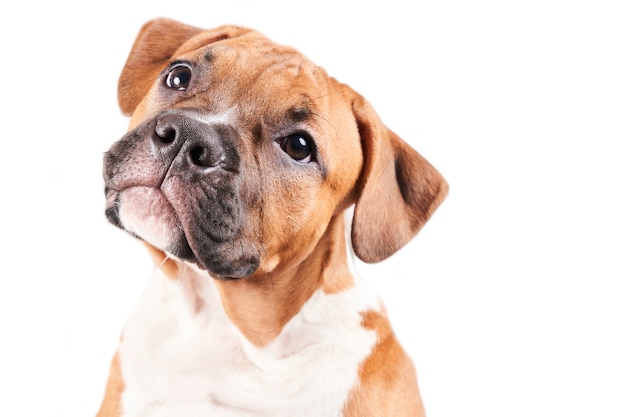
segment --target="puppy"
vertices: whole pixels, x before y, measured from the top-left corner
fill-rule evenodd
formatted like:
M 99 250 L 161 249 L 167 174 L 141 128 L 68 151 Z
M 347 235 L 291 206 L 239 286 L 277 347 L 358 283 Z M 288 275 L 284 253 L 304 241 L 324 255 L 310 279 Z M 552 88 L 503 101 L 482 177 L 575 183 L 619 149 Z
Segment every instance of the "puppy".
M 359 258 L 368 263 L 385 260 L 413 238 L 447 194 L 447 184 L 440 174 L 420 155 L 383 124 L 369 102 L 293 49 L 275 43 L 253 30 L 232 25 L 206 30 L 163 18 L 148 22 L 139 33 L 119 79 L 119 103 L 123 112 L 131 116 L 129 130 L 103 157 L 107 220 L 143 242 L 156 263 L 154 272 L 126 325 L 113 361 L 99 417 L 302 416 L 420 416 L 424 414 L 414 367 L 394 336 L 380 300 L 350 269 L 347 255 L 349 246 Z M 347 231 L 345 211 L 352 208 L 351 228 Z

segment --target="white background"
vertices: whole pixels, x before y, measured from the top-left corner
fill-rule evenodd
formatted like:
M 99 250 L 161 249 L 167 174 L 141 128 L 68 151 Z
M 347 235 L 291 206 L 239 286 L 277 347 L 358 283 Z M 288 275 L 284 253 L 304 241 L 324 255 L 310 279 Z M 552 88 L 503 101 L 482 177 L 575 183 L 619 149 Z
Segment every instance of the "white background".
M 414 146 L 444 174 L 451 186 L 450 196 L 414 241 L 391 259 L 377 266 L 359 265 L 359 271 L 382 292 L 399 338 L 415 360 L 428 417 L 478 416 L 483 417 L 626 416 L 626 162 L 626 16 L 618 1 L 487 1 L 431 1 L 331 2 L 221 1 L 77 2 L 59 1 L 7 2 L 0 13 L 0 122 L 0 243 L 0 416 L 91 416 L 100 404 L 110 359 L 125 319 L 142 288 L 152 267 L 143 247 L 105 221 L 101 154 L 126 131 L 127 120 L 120 115 L 116 100 L 116 81 L 138 29 L 148 18 L 167 16 L 202 27 L 233 23 L 254 27 L 280 43 L 291 44 L 370 100 L 388 126 Z

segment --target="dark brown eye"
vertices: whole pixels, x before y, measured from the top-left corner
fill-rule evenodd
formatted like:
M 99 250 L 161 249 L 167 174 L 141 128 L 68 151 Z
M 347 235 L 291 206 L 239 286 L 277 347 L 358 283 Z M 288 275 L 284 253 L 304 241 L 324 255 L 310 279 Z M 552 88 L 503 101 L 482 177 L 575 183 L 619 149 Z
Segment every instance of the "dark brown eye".
M 309 162 L 312 160 L 313 146 L 311 138 L 307 135 L 303 133 L 295 133 L 283 138 L 279 142 L 282 150 L 286 153 L 293 159 L 300 162 Z
M 181 91 L 185 91 L 188 87 L 191 80 L 191 76 L 192 72 L 190 67 L 181 64 L 171 69 L 167 76 L 166 81 L 166 85 L 170 88 L 175 89 Z

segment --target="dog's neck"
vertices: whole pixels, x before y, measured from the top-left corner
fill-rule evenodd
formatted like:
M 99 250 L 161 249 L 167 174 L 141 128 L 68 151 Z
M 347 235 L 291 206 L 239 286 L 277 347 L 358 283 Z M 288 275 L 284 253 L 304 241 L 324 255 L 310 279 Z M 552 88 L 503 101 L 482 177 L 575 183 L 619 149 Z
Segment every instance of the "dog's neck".
M 315 291 L 320 290 L 328 294 L 337 293 L 354 285 L 353 278 L 348 266 L 344 215 L 336 215 L 332 219 L 325 233 L 309 256 L 301 262 L 289 269 L 254 275 L 245 279 L 233 280 L 214 279 L 224 310 L 232 322 L 250 342 L 257 346 L 263 346 L 277 337 L 286 323 L 298 312 Z M 188 270 L 183 264 L 168 257 L 158 249 L 148 246 L 149 251 L 156 263 L 168 278 L 176 280 L 210 279 L 205 276 L 193 278 L 187 275 Z M 203 285 L 189 283 L 185 286 L 191 311 L 197 308 L 196 304 L 204 298 L 202 291 Z
M 343 216 L 335 216 L 314 250 L 304 261 L 288 270 L 273 272 L 238 280 L 215 280 L 226 314 L 248 340 L 258 346 L 264 345 L 276 338 L 284 326 L 302 307 L 315 291 L 321 289 L 326 293 L 336 293 L 353 285 L 353 279 L 347 266 L 344 221 Z

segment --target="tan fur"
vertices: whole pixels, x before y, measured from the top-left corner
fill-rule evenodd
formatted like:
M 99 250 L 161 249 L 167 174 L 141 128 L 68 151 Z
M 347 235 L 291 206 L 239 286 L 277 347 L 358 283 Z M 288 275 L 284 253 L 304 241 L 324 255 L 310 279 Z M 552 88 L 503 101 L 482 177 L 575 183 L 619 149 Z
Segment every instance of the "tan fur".
M 118 355 L 117 354 L 113 357 L 110 367 L 109 378 L 106 387 L 105 395 L 100 408 L 97 414 L 97 417 L 117 417 L 121 415 L 121 396 L 125 388 L 124 380 L 121 373 Z
M 253 274 L 243 279 L 215 281 L 226 313 L 243 335 L 256 346 L 263 346 L 272 341 L 315 291 L 321 287 L 326 294 L 338 293 L 355 285 L 347 264 L 344 210 L 355 204 L 351 241 L 357 256 L 367 262 L 378 262 L 392 255 L 417 233 L 446 196 L 448 188 L 444 179 L 424 158 L 384 125 L 368 102 L 349 87 L 336 81 L 291 48 L 276 45 L 255 31 L 233 26 L 205 30 L 165 19 L 157 19 L 145 25 L 140 31 L 120 77 L 118 90 L 120 107 L 125 114 L 131 115 L 130 129 L 170 106 L 159 94 L 154 81 L 168 63 L 180 57 L 198 61 L 207 59 L 205 46 L 214 44 L 222 59 L 211 62 L 211 78 L 229 80 L 226 88 L 215 82 L 210 92 L 205 90 L 171 107 L 207 109 L 212 115 L 235 111 L 242 132 L 267 129 L 282 125 L 286 110 L 303 107 L 312 109 L 316 117 L 307 122 L 315 132 L 326 175 L 322 180 L 308 176 L 280 178 L 271 175 L 249 178 L 250 187 L 263 187 L 264 192 L 248 218 L 249 238 L 257 240 L 263 249 L 260 265 Z M 423 416 L 423 410 L 413 365 L 398 343 L 385 316 L 374 311 L 363 313 L 363 326 L 376 332 L 378 341 L 371 355 L 359 368 L 359 385 L 354 387 L 344 410 L 345 417 L 384 416 Z M 124 386 L 116 355 L 113 361 L 107 391 L 98 417 L 119 416 L 120 396 Z M 146 245 L 155 262 L 169 279 L 178 279 L 182 265 L 151 245 Z M 293 86 L 280 80 L 282 76 L 288 77 L 294 71 L 307 74 L 306 85 Z M 240 142 L 242 159 L 255 160 L 253 140 Z M 293 195 L 313 197 L 281 198 L 286 187 Z M 263 167 L 269 175 L 274 167 Z
M 353 280 L 346 266 L 345 247 L 336 243 L 343 241 L 343 217 L 333 217 L 333 223 L 340 222 L 339 226 L 331 226 L 322 238 L 317 250 L 306 259 L 286 270 L 279 269 L 272 272 L 270 276 L 254 276 L 244 280 L 226 281 L 216 281 L 226 312 L 231 320 L 252 343 L 258 346 L 263 346 L 275 338 L 280 332 L 285 324 L 300 310 L 302 306 L 320 286 L 328 293 L 338 292 L 353 286 Z
M 414 394 L 419 391 L 414 366 L 398 342 L 386 317 L 376 312 L 368 312 L 363 315 L 363 324 L 365 328 L 376 330 L 378 341 L 371 355 L 361 366 L 359 373 L 359 383 L 354 389 L 345 408 L 345 417 L 409 416 L 420 417 L 425 415 L 423 406 L 420 396 Z

